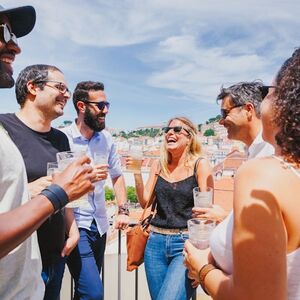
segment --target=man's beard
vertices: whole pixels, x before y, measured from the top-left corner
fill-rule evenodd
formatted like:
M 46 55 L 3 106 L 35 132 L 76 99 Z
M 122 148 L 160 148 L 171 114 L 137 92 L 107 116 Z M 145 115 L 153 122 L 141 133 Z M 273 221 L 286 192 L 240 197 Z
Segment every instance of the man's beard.
M 7 72 L 6 68 L 4 67 L 3 63 L 0 62 L 0 88 L 9 88 L 13 87 L 15 82 L 13 77 L 8 73 Z
M 87 106 L 84 115 L 84 121 L 87 126 L 94 131 L 98 132 L 102 131 L 105 127 L 105 121 L 101 122 L 98 121 L 98 118 L 101 117 L 105 117 L 105 114 L 101 113 L 100 113 L 95 116 L 91 113 L 91 111 Z

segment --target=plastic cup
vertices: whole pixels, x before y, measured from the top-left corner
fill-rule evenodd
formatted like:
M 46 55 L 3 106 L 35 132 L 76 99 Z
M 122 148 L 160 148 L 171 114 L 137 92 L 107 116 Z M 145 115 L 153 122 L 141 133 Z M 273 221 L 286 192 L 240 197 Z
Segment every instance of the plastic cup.
M 205 249 L 209 247 L 209 239 L 212 232 L 215 227 L 215 222 L 211 220 L 195 219 L 191 219 L 186 223 L 188 223 L 188 227 L 189 239 L 194 246 L 199 249 Z
M 213 189 L 210 187 L 208 187 L 206 191 L 201 191 L 199 187 L 195 187 L 194 189 L 193 187 L 194 206 L 196 207 L 200 207 L 205 208 L 212 207 L 213 197 Z
M 84 155 L 85 155 L 85 151 L 65 151 L 63 152 L 59 152 L 56 154 L 57 158 L 58 167 L 59 171 L 62 171 L 70 164 L 75 160 L 80 157 Z M 66 207 L 70 208 L 74 208 L 84 206 L 88 204 L 88 194 L 84 195 L 78 199 L 71 202 L 66 205 Z
M 132 165 L 131 163 L 128 167 L 127 165 L 127 170 L 130 172 L 137 172 L 141 170 L 142 163 L 143 159 L 143 151 L 141 146 L 131 146 L 128 152 L 127 156 L 130 156 L 132 159 Z
M 56 162 L 48 162 L 47 165 L 47 176 L 51 176 L 55 173 L 59 171 L 58 167 L 58 163 Z
M 106 154 L 95 152 L 93 156 L 93 161 L 94 165 L 108 164 L 108 158 Z

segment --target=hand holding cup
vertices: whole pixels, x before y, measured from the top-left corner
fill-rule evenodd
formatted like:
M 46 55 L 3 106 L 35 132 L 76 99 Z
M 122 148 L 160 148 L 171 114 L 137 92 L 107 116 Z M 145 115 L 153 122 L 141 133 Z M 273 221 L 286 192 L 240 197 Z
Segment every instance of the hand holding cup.
M 95 175 L 95 181 L 99 181 L 104 180 L 107 178 L 108 174 L 108 167 L 109 167 L 107 155 L 106 154 L 98 153 L 94 153 L 93 160 L 93 172 Z
M 53 184 L 57 184 L 63 188 L 67 194 L 70 201 L 77 199 L 82 196 L 91 191 L 93 191 L 94 187 L 91 181 L 92 176 L 91 175 L 92 169 L 90 165 L 89 166 L 90 160 L 87 156 L 82 156 L 67 166 L 62 172 L 53 174 Z

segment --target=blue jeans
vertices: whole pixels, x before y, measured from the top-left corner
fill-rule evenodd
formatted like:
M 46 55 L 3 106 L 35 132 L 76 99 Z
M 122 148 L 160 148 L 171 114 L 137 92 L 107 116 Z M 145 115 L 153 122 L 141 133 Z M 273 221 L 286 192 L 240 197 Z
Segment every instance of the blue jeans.
M 61 257 L 59 261 L 51 265 L 42 268 L 42 278 L 45 284 L 45 291 L 44 300 L 55 300 L 59 299 L 60 292 L 61 288 L 62 280 L 64 272 L 66 259 L 66 258 Z
M 103 264 L 104 254 L 106 242 L 106 233 L 102 236 L 96 231 L 91 231 L 83 228 L 79 228 L 80 236 L 80 240 L 78 244 L 67 259 L 67 263 L 71 274 L 75 282 L 75 287 L 74 300 L 88 300 L 99 300 L 103 299 L 103 285 L 99 275 Z
M 183 255 L 182 253 L 185 240 L 188 239 L 188 235 L 182 234 L 167 235 L 151 232 L 146 246 L 144 258 L 146 274 L 151 297 L 154 300 L 181 300 L 190 299 L 195 291 L 196 290 L 192 288 L 190 279 L 187 276 L 187 270 L 183 264 Z

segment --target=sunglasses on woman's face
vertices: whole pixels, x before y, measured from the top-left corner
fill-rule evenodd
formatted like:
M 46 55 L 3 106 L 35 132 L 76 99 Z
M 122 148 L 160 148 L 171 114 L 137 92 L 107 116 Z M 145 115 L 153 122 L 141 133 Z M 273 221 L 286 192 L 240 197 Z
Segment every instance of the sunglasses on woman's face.
M 278 87 L 274 86 L 262 86 L 261 89 L 262 99 L 264 99 L 267 95 L 269 93 L 269 89 L 271 88 L 275 88 L 275 89 Z
M 174 130 L 172 131 L 176 134 L 180 134 L 182 130 L 186 131 L 190 136 L 190 132 L 188 130 L 181 126 L 177 126 L 171 127 L 167 126 L 169 127 L 163 127 L 162 129 L 165 134 L 167 134 L 170 130 Z

